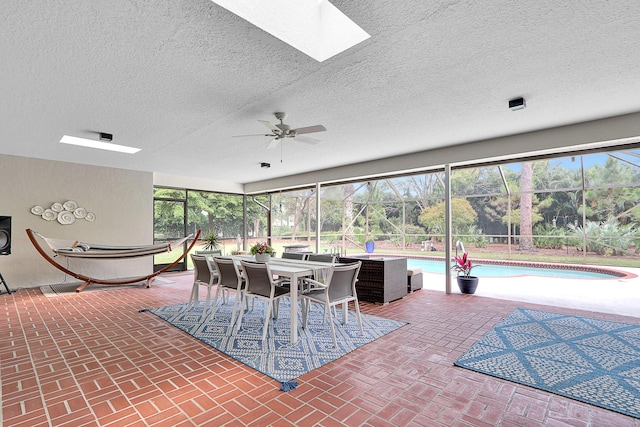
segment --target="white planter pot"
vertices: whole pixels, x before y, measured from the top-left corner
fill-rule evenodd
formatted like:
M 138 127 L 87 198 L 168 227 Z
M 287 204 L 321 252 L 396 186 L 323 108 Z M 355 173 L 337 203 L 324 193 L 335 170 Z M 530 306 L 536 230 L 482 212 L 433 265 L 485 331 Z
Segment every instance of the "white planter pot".
M 264 253 L 266 254 L 255 254 L 255 258 L 256 262 L 260 262 L 265 263 L 269 262 L 271 257 L 270 254 Z

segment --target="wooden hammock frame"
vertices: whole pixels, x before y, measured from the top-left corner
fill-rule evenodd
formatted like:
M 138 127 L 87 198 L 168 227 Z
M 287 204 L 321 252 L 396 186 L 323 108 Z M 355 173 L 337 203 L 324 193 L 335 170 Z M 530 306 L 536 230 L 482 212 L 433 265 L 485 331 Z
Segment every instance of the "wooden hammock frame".
M 30 229 L 25 230 L 31 242 L 40 255 L 53 266 L 66 274 L 84 282 L 75 291 L 80 292 L 91 284 L 116 285 L 132 284 L 137 282 L 146 281 L 146 288 L 150 287 L 151 283 L 155 277 L 169 270 L 183 260 L 196 244 L 202 231 L 198 230 L 192 242 L 184 252 L 173 262 L 161 269 L 151 274 L 127 279 L 113 279 L 111 280 L 94 278 L 71 271 L 58 263 L 44 250 L 35 237 L 34 231 Z

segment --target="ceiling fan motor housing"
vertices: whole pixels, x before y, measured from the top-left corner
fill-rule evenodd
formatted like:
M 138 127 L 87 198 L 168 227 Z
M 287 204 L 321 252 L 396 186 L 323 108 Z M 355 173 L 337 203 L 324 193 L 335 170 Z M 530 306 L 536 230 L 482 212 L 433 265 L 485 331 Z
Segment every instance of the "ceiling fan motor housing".
M 274 125 L 281 130 L 281 135 L 284 136 L 288 136 L 291 132 L 291 128 L 289 125 L 282 123 Z

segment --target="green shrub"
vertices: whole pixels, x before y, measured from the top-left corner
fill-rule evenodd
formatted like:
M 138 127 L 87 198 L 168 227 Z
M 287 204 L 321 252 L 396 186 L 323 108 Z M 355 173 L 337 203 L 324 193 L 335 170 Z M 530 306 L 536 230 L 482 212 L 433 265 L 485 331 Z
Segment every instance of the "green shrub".
M 554 227 L 550 224 L 539 225 L 539 224 L 534 227 L 533 232 L 534 236 L 533 239 L 534 247 L 548 249 L 562 249 L 564 244 L 567 243 L 567 233 L 565 229 L 561 227 Z
M 452 237 L 454 242 L 458 241 L 462 241 L 466 245 L 473 243 L 477 247 L 485 247 L 488 243 L 487 237 L 482 234 L 482 230 L 474 224 L 472 224 L 454 232 Z
M 632 245 L 637 236 L 637 231 L 633 224 L 622 225 L 614 218 L 610 218 L 604 222 L 587 221 L 584 227 L 576 226 L 572 224 L 568 225 L 570 232 L 574 237 L 571 240 L 571 244 L 576 246 L 577 250 L 582 250 L 583 246 L 583 240 L 586 236 L 586 247 L 587 251 L 606 256 L 623 255 Z
M 479 235 L 475 240 L 475 246 L 478 248 L 483 248 L 487 247 L 488 243 L 488 238 L 484 235 Z
M 405 227 L 405 242 L 408 244 L 412 243 L 419 244 L 423 241 L 430 240 L 426 237 L 424 228 L 416 225 L 407 224 Z

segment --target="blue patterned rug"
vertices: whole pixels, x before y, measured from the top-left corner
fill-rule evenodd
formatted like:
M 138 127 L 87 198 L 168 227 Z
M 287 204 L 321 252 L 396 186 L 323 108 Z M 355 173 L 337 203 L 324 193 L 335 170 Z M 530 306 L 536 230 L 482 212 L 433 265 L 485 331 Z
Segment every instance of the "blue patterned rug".
M 504 319 L 453 363 L 457 366 L 547 391 L 640 419 L 640 326 L 603 320 L 518 308 Z
M 237 334 L 230 336 L 226 334 L 231 316 L 233 297 L 229 297 L 229 303 L 219 306 L 214 320 L 204 324 L 201 317 L 202 305 L 184 312 L 186 304 L 141 310 L 151 312 L 174 326 L 233 358 L 282 383 L 281 390 L 288 391 L 298 385 L 293 379 L 330 362 L 405 325 L 406 323 L 371 315 L 362 314 L 364 335 L 361 336 L 355 312 L 349 312 L 347 325 L 341 325 L 342 313 L 339 309 L 335 324 L 337 348 L 333 348 L 333 341 L 328 321 L 323 323 L 323 311 L 321 306 L 313 304 L 309 313 L 308 326 L 303 331 L 299 315 L 299 340 L 294 346 L 289 343 L 290 327 L 290 308 L 288 296 L 281 300 L 278 319 L 270 322 L 266 342 L 262 341 L 265 302 L 257 300 L 253 310 L 243 314 L 242 325 Z

